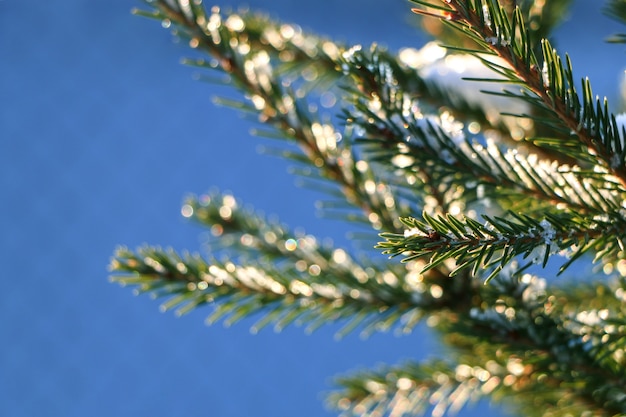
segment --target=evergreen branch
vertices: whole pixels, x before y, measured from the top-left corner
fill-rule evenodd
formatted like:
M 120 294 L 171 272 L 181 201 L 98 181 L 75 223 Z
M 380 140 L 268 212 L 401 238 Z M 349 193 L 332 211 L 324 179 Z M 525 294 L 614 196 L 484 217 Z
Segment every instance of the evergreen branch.
M 361 281 L 371 278 L 364 269 L 375 267 L 366 261 L 363 267 L 358 264 L 342 249 L 319 244 L 313 236 L 302 233 L 293 233 L 285 226 L 274 220 L 269 220 L 249 209 L 244 208 L 229 194 L 210 193 L 206 195 L 189 197 L 182 208 L 185 216 L 209 228 L 213 237 L 207 244 L 209 251 L 215 256 L 219 253 L 232 259 L 236 256 L 245 260 L 261 259 L 278 264 L 287 263 L 292 264 L 303 271 L 316 264 L 320 269 L 331 268 L 339 277 L 344 277 L 346 272 L 350 271 L 349 276 L 359 276 Z M 400 275 L 402 271 L 394 271 Z
M 388 103 L 395 98 L 403 111 L 420 111 L 421 107 L 436 109 L 444 108 L 456 119 L 466 124 L 477 123 L 501 133 L 504 138 L 510 138 L 511 134 L 510 129 L 499 117 L 495 117 L 489 112 L 476 103 L 446 86 L 439 84 L 436 79 L 427 79 L 420 75 L 420 68 L 425 65 L 419 51 L 404 48 L 397 58 L 378 46 L 374 45 L 368 50 L 364 50 L 361 46 L 357 45 L 343 53 L 338 63 L 351 82 L 346 88 L 350 93 L 350 101 L 354 102 L 363 100 L 371 102 L 379 100 L 383 103 Z M 401 101 L 405 100 L 403 107 Z
M 356 97 L 353 109 L 344 110 L 344 117 L 365 145 L 370 159 L 397 166 L 402 172 L 401 178 L 407 180 L 413 189 L 419 187 L 423 194 L 436 201 L 436 208 L 445 212 L 458 203 L 453 196 L 458 187 L 485 185 L 490 187 L 490 198 L 521 194 L 527 197 L 518 203 L 523 207 L 534 207 L 537 212 L 568 206 L 577 211 L 598 214 L 608 211 L 615 212 L 621 209 L 621 197 L 613 191 L 602 190 L 604 183 L 620 184 L 614 177 L 594 175 L 595 180 L 580 176 L 575 169 L 539 161 L 535 155 L 525 157 L 518 151 L 503 153 L 492 138 L 495 133 L 490 131 L 486 147 L 465 137 L 478 133 L 459 122 L 447 109 L 438 116 L 427 115 L 420 99 L 406 95 L 403 74 L 376 49 L 367 53 L 356 49 L 343 56 L 363 81 L 356 81 L 359 88 L 351 93 Z M 496 140 L 501 143 L 502 136 L 498 136 Z
M 410 262 L 399 268 L 386 264 L 384 270 L 367 258 L 353 259 L 344 249 L 318 244 L 315 238 L 302 232 L 294 234 L 276 221 L 269 221 L 249 210 L 242 208 L 231 195 L 213 194 L 188 198 L 183 211 L 189 217 L 210 229 L 215 239 L 208 241 L 208 249 L 215 254 L 224 254 L 231 259 L 236 256 L 247 261 L 259 260 L 268 261 L 278 265 L 292 265 L 301 272 L 305 272 L 312 265 L 316 265 L 334 275 L 337 282 L 341 282 L 348 286 L 352 285 L 355 278 L 361 283 L 380 284 L 384 283 L 412 295 L 413 299 L 419 299 L 424 310 L 433 311 L 449 308 L 460 308 L 467 304 L 474 293 L 475 282 L 466 275 L 455 281 L 451 280 L 440 281 L 445 277 L 445 268 L 439 273 L 424 275 L 418 274 L 419 267 Z M 431 289 L 432 284 L 438 289 L 433 293 Z
M 445 341 L 460 350 L 459 362 L 473 366 L 484 366 L 485 362 L 497 357 L 506 360 L 503 364 L 510 373 L 503 382 L 512 388 L 513 400 L 522 415 L 533 415 L 538 410 L 549 410 L 560 415 L 590 413 L 601 416 L 620 415 L 626 411 L 624 357 L 621 350 L 624 346 L 624 327 L 610 325 L 614 317 L 623 317 L 623 281 L 618 287 L 603 284 L 578 286 L 566 290 L 546 287 L 545 281 L 525 273 L 521 278 L 514 274 L 502 274 L 492 281 L 493 285 L 483 287 L 482 301 L 487 308 L 476 306 L 469 311 L 469 320 L 441 321 L 440 331 L 444 334 Z M 485 348 L 477 358 L 476 344 L 480 344 Z M 569 309 L 579 300 L 575 313 Z M 534 389 L 539 384 L 543 389 Z
M 537 155 L 525 156 L 516 150 L 502 151 L 491 133 L 485 147 L 476 136 L 447 112 L 437 116 L 419 113 L 413 110 L 418 105 L 399 92 L 392 94 L 382 94 L 374 99 L 364 98 L 356 102 L 353 110 L 345 111 L 345 117 L 358 131 L 369 158 L 399 168 L 403 178 L 413 180 L 410 185 L 422 187 L 424 193 L 437 201 L 437 208 L 443 212 L 450 211 L 450 206 L 458 204 L 452 195 L 460 186 L 467 191 L 485 185 L 488 195 L 483 196 L 498 199 L 514 196 L 525 210 L 534 205 L 537 212 L 553 211 L 557 207 L 563 208 L 568 207 L 580 213 L 600 214 L 620 212 L 622 204 L 621 194 L 614 191 L 620 187 L 618 180 L 600 172 L 589 176 L 577 169 L 537 160 Z
M 314 172 L 338 184 L 346 200 L 363 211 L 367 220 L 377 229 L 399 231 L 398 217 L 408 215 L 406 202 L 395 200 L 389 184 L 396 183 L 396 187 L 413 186 L 389 175 L 377 180 L 381 173 L 373 171 L 369 164 L 357 160 L 356 155 L 347 148 L 347 140 L 338 145 L 331 125 L 318 122 L 305 110 L 308 106 L 288 89 L 281 87 L 292 82 L 273 73 L 271 57 L 279 56 L 282 61 L 285 51 L 301 66 L 310 61 L 322 66 L 327 73 L 339 68 L 346 72 L 360 90 L 371 96 L 386 97 L 385 88 L 390 94 L 402 87 L 410 95 L 415 95 L 438 106 L 444 104 L 469 117 L 487 124 L 484 114 L 455 95 L 437 89 L 436 84 L 427 83 L 417 76 L 412 68 L 403 67 L 392 56 L 374 49 L 370 55 L 351 50 L 339 55 L 340 47 L 330 48 L 331 43 L 310 37 L 277 40 L 278 26 L 264 19 L 232 14 L 224 22 L 216 9 L 208 17 L 201 6 L 195 5 L 190 10 L 173 2 L 157 2 L 151 5 L 157 8 L 154 16 L 175 24 L 191 39 L 190 45 L 206 50 L 214 59 L 208 63 L 199 59 L 197 65 L 220 68 L 231 76 L 234 83 L 253 101 L 249 106 L 234 102 L 234 106 L 261 114 L 261 120 L 277 129 L 282 135 L 294 140 L 302 148 L 304 159 L 294 154 L 290 157 L 300 162 L 308 161 Z M 436 179 L 423 170 L 420 176 L 425 187 L 424 194 L 433 197 L 441 204 L 448 196 L 435 187 Z M 389 91 L 391 80 L 396 85 Z M 298 49 L 307 44 L 306 50 Z
M 455 349 L 447 355 L 448 361 L 432 361 L 420 364 L 410 363 L 373 371 L 364 371 L 338 379 L 339 391 L 330 395 L 329 402 L 347 415 L 370 415 L 389 416 L 422 415 L 429 411 L 434 415 L 452 414 L 467 403 L 487 395 L 514 405 L 522 416 L 549 415 L 560 416 L 589 414 L 596 416 L 621 415 L 626 409 L 624 358 L 625 336 L 622 317 L 623 305 L 617 294 L 623 294 L 623 285 L 613 289 L 603 285 L 573 288 L 577 295 L 559 290 L 549 292 L 544 281 L 527 273 L 521 278 L 516 274 L 501 274 L 488 286 L 481 286 L 479 303 L 461 315 L 443 312 L 437 319 L 438 328 L 449 346 Z M 582 305 L 575 317 L 563 310 L 579 297 Z M 602 310 L 594 309 L 591 305 L 604 305 Z
M 545 38 L 549 38 L 554 29 L 568 16 L 568 11 L 571 4 L 571 0 L 556 1 L 532 0 L 501 0 L 500 4 L 505 8 L 507 15 L 511 16 L 513 14 L 515 7 L 519 6 L 520 9 L 528 28 L 533 51 L 539 54 L 541 46 L 540 41 Z M 458 31 L 441 21 L 436 14 L 435 18 L 424 17 L 423 22 L 423 29 L 427 31 L 444 44 L 458 47 L 475 48 L 476 44 L 470 40 L 465 36 L 459 36 Z M 440 10 L 446 11 L 448 8 L 440 8 Z M 433 6 L 440 6 L 436 4 Z
M 206 304 L 214 305 L 214 312 L 206 318 L 209 325 L 221 319 L 227 326 L 246 317 L 261 315 L 252 330 L 257 331 L 272 322 L 278 330 L 292 323 L 307 325 L 307 331 L 311 331 L 324 324 L 339 321 L 346 325 L 338 332 L 339 337 L 359 327 L 366 336 L 374 331 L 383 331 L 395 328 L 402 333 L 409 332 L 429 309 L 436 308 L 441 301 L 415 291 L 406 291 L 406 285 L 400 285 L 401 277 L 389 272 L 374 277 L 371 268 L 366 271 L 359 269 L 349 270 L 347 264 L 325 260 L 324 270 L 317 264 L 308 264 L 305 259 L 277 266 L 261 260 L 238 264 L 228 261 L 221 262 L 214 260 L 208 262 L 198 255 L 180 255 L 172 251 L 148 246 L 133 252 L 123 248 L 118 249 L 111 264 L 112 281 L 137 287 L 138 293 L 149 293 L 156 297 L 171 297 L 161 305 L 164 310 L 175 308 L 180 315 Z
M 189 198 L 182 209 L 186 216 L 209 228 L 214 238 L 207 242 L 208 250 L 214 255 L 224 255 L 231 260 L 238 259 L 247 262 L 259 260 L 277 265 L 286 265 L 304 273 L 312 267 L 314 271 L 322 270 L 335 277 L 335 281 L 349 286 L 353 285 L 355 279 L 364 286 L 384 284 L 390 286 L 386 291 L 396 290 L 401 298 L 410 293 L 413 300 L 419 300 L 421 307 L 424 311 L 435 311 L 448 308 L 460 308 L 468 303 L 474 292 L 475 282 L 467 276 L 462 276 L 458 279 L 441 281 L 447 274 L 445 268 L 427 275 L 419 274 L 419 267 L 411 262 L 399 267 L 386 264 L 383 271 L 379 265 L 364 257 L 355 260 L 343 249 L 319 244 L 315 238 L 302 232 L 293 234 L 289 229 L 275 221 L 269 221 L 249 210 L 244 209 L 229 195 L 214 194 Z M 433 285 L 438 289 L 434 292 L 430 291 Z
M 274 57 L 280 55 L 281 65 L 279 69 L 282 75 L 291 75 L 303 70 L 307 72 L 309 79 L 313 78 L 319 83 L 329 76 L 332 82 L 339 72 L 333 71 L 335 64 L 333 57 L 339 53 L 339 46 L 323 38 L 305 33 L 296 25 L 281 24 L 259 13 L 228 13 L 226 17 L 221 14 L 219 7 L 213 6 L 208 14 L 201 1 L 197 1 L 192 4 L 184 1 L 154 0 L 143 0 L 151 10 L 134 10 L 135 14 L 160 20 L 165 28 L 173 27 L 173 33 L 188 40 L 191 48 L 204 50 L 208 54 L 211 60 L 197 59 L 184 60 L 186 64 L 213 69 L 222 68 L 228 73 L 230 68 L 228 61 L 241 54 L 261 51 Z
M 449 215 L 445 217 L 440 216 L 434 217 L 424 213 L 422 221 L 412 218 L 405 218 L 401 221 L 408 227 L 403 235 L 392 233 L 382 233 L 381 236 L 387 240 L 379 243 L 377 248 L 383 249 L 383 253 L 392 256 L 404 255 L 403 262 L 418 258 L 429 257 L 428 263 L 424 267 L 425 272 L 449 259 L 456 259 L 456 268 L 451 272 L 451 276 L 465 268 L 471 268 L 474 275 L 479 269 L 492 270 L 486 279 L 490 280 L 519 255 L 525 259 L 530 257 L 530 263 L 541 262 L 544 268 L 554 250 L 572 249 L 573 253 L 570 258 L 561 268 L 561 273 L 576 259 L 591 250 L 598 251 L 596 257 L 605 256 L 617 259 L 624 245 L 624 222 L 609 225 L 600 222 L 586 228 L 580 219 L 564 216 L 549 216 L 540 222 L 528 216 L 511 214 L 512 218 L 482 216 L 487 220 L 484 225 L 473 219 L 466 217 L 461 220 Z M 542 260 L 536 255 L 537 249 L 544 247 Z
M 503 118 L 504 110 L 500 105 L 520 107 L 513 104 L 520 100 L 508 98 L 499 102 L 489 103 L 477 96 L 476 89 L 467 87 L 468 83 L 449 82 L 444 87 L 438 84 L 443 83 L 436 74 L 440 71 L 456 71 L 454 61 L 440 69 L 440 62 L 448 62 L 450 58 L 458 59 L 458 66 L 471 66 L 475 64 L 467 54 L 460 56 L 449 56 L 436 62 L 427 63 L 431 54 L 445 53 L 443 49 L 430 43 L 420 51 L 408 49 L 402 50 L 397 58 L 375 46 L 366 51 L 359 46 L 354 47 L 342 54 L 343 62 L 341 67 L 354 85 L 345 88 L 349 94 L 349 100 L 356 108 L 356 115 L 349 108 L 344 108 L 344 118 L 349 126 L 363 114 L 363 107 L 375 115 L 368 114 L 367 120 L 377 120 L 381 118 L 391 118 L 402 119 L 411 114 L 418 118 L 425 114 L 439 114 L 443 118 L 453 120 L 455 124 L 470 128 L 475 133 L 482 131 L 498 136 L 499 142 L 523 150 L 529 154 L 534 153 L 546 159 L 561 161 L 563 163 L 571 163 L 572 159 L 535 145 L 533 142 L 520 142 L 523 133 L 530 134 L 532 126 L 530 117 L 520 122 L 519 116 Z M 392 132 L 380 132 L 388 134 Z
M 390 416 L 397 417 L 425 415 L 429 410 L 433 416 L 441 416 L 447 413 L 455 414 L 469 402 L 473 402 L 502 386 L 497 375 L 491 375 L 488 371 L 477 367 L 473 368 L 458 366 L 455 371 L 447 362 L 436 360 L 425 364 L 408 363 L 395 367 L 387 367 L 374 371 L 363 371 L 347 377 L 338 378 L 336 382 L 342 389 L 330 395 L 327 400 L 331 406 L 341 411 L 341 416 Z
M 421 276 L 413 264 L 383 270 L 366 259 L 355 261 L 345 250 L 319 244 L 312 236 L 292 233 L 276 221 L 268 221 L 248 210 L 241 209 L 232 196 L 213 194 L 189 198 L 182 209 L 183 214 L 210 228 L 218 243 L 208 242 L 212 257 L 208 261 L 197 255 L 182 254 L 154 247 L 145 247 L 133 252 L 122 247 L 117 251 L 111 264 L 112 280 L 121 284 L 136 286 L 139 292 L 146 292 L 158 297 L 171 297 L 161 306 L 165 309 L 177 308 L 179 315 L 206 304 L 216 307 L 207 320 L 211 323 L 223 318 L 228 325 L 247 316 L 262 315 L 253 330 L 257 330 L 270 323 L 279 328 L 296 321 L 312 330 L 327 322 L 344 321 L 345 325 L 339 336 L 361 327 L 363 335 L 393 329 L 400 333 L 409 332 L 427 313 L 453 308 L 463 308 L 474 293 L 471 280 L 447 280 L 441 283 L 439 275 Z
M 320 123 L 308 110 L 310 105 L 300 98 L 300 94 L 289 87 L 294 81 L 273 72 L 272 56 L 282 58 L 281 52 L 289 51 L 306 62 L 319 61 L 318 66 L 328 61 L 330 56 L 338 53 L 338 49 L 316 38 L 280 37 L 270 29 L 269 33 L 251 35 L 246 32 L 247 21 L 234 14 L 224 21 L 216 8 L 209 17 L 198 2 L 188 9 L 177 3 L 161 0 L 149 4 L 157 9 L 150 16 L 165 19 L 175 25 L 191 39 L 190 44 L 206 52 L 215 60 L 205 65 L 225 72 L 230 75 L 232 84 L 239 88 L 252 101 L 252 106 L 238 106 L 258 113 L 260 121 L 273 127 L 284 137 L 294 141 L 299 146 L 309 163 L 321 176 L 336 183 L 347 201 L 361 209 L 375 229 L 398 230 L 400 225 L 397 219 L 407 211 L 400 202 L 396 202 L 388 187 L 376 180 L 377 187 L 365 189 L 361 179 L 378 177 L 368 164 L 357 160 L 351 150 L 337 141 L 340 136 L 329 123 Z M 264 38 L 269 36 L 261 49 L 254 50 L 255 43 L 248 43 L 249 39 Z M 318 53 L 327 57 L 317 60 Z M 299 47 L 304 53 L 295 53 Z M 234 23 L 227 24 L 230 18 Z
M 512 82 L 521 84 L 542 102 L 542 106 L 553 114 L 555 123 L 560 123 L 562 130 L 571 132 L 570 137 L 561 140 L 570 152 L 575 148 L 577 157 L 583 164 L 590 162 L 595 165 L 598 161 L 621 182 L 622 188 L 626 188 L 626 156 L 620 130 L 615 121 L 615 116 L 609 112 L 607 100 L 601 101 L 593 96 L 589 79 L 582 81 L 582 100 L 575 87 L 571 62 L 566 55 L 565 64 L 547 40 L 542 41 L 543 69 L 539 68 L 539 62 L 532 50 L 532 42 L 519 8 L 513 14 L 512 18 L 508 17 L 504 8 L 495 1 L 452 0 L 443 2 L 444 8 L 435 14 L 473 39 L 480 46 L 481 50 L 472 52 L 488 66 L 507 78 Z M 485 52 L 501 58 L 507 65 L 495 64 L 480 54 Z M 426 10 L 434 4 L 418 0 L 412 0 L 426 9 L 413 9 L 418 13 L 431 13 Z M 515 94 L 522 100 L 529 98 L 525 93 Z M 530 99 L 529 103 L 536 104 L 536 99 Z
M 510 135 L 503 125 L 490 122 L 480 108 L 465 102 L 461 97 L 439 88 L 435 83 L 425 81 L 415 74 L 415 69 L 399 63 L 397 59 L 383 51 L 374 48 L 370 54 L 360 53 L 357 47 L 338 55 L 339 47 L 330 54 L 323 52 L 331 50 L 329 42 L 323 42 L 314 37 L 306 37 L 306 42 L 282 38 L 279 48 L 274 45 L 279 41 L 254 43 L 259 39 L 270 36 L 251 29 L 253 33 L 248 34 L 248 18 L 255 22 L 253 17 L 232 15 L 221 25 L 221 17 L 214 11 L 210 18 L 195 10 L 188 12 L 197 14 L 194 19 L 186 18 L 184 13 L 174 10 L 172 4 L 156 2 L 156 6 L 162 11 L 159 17 L 168 19 L 181 27 L 192 40 L 191 44 L 204 49 L 217 59 L 211 62 L 198 61 L 198 65 L 220 68 L 231 75 L 236 83 L 254 102 L 246 108 L 254 112 L 263 112 L 261 120 L 273 126 L 299 144 L 315 172 L 321 172 L 322 176 L 340 184 L 341 190 L 347 200 L 362 210 L 375 229 L 399 230 L 398 217 L 408 215 L 406 202 L 416 200 L 395 201 L 388 183 L 399 187 L 412 186 L 416 184 L 406 184 L 404 176 L 387 176 L 377 180 L 381 173 L 374 173 L 369 165 L 359 161 L 351 162 L 347 152 L 338 152 L 341 147 L 347 145 L 347 140 L 340 146 L 335 143 L 330 144 L 338 150 L 333 156 L 318 146 L 333 137 L 326 134 L 321 138 L 308 126 L 327 128 L 331 125 L 315 122 L 304 109 L 309 106 L 279 86 L 286 82 L 264 82 L 264 88 L 258 89 L 257 74 L 245 69 L 248 63 L 255 60 L 240 51 L 257 50 L 268 53 L 271 57 L 280 55 L 283 47 L 292 52 L 286 55 L 298 57 L 299 64 L 303 65 L 308 61 L 315 61 L 315 65 L 322 65 L 326 73 L 341 69 L 364 94 L 386 96 L 382 90 L 397 91 L 402 88 L 407 96 L 420 97 L 420 102 L 431 103 L 436 107 L 446 106 L 463 120 L 470 120 L 499 129 L 505 138 Z M 428 185 L 424 193 L 429 196 L 435 196 L 440 203 L 445 200 L 445 196 Z M 213 19 L 213 31 L 198 26 L 193 22 L 203 22 Z M 277 25 L 263 20 L 269 31 L 275 34 Z M 307 53 L 296 53 L 299 43 L 308 45 Z M 433 183 L 427 172 L 422 172 L 423 184 Z M 360 186 L 358 180 L 369 184 L 367 190 Z M 351 159 L 356 160 L 354 153 L 350 152 Z M 243 104 L 233 104 L 243 109 Z M 231 44 L 241 46 L 232 49 Z M 264 74 L 272 71 L 265 69 Z

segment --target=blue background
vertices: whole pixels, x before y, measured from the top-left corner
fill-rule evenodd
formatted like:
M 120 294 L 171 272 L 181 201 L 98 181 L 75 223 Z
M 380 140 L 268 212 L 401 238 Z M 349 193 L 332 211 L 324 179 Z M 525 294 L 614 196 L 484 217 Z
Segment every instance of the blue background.
M 141 416 L 300 417 L 333 415 L 323 408 L 322 393 L 330 388 L 330 376 L 361 368 L 443 353 L 436 341 L 423 327 L 407 338 L 380 333 L 363 342 L 355 333 L 338 342 L 332 338 L 337 328 L 331 325 L 309 336 L 295 326 L 275 335 L 270 329 L 250 336 L 248 321 L 227 330 L 220 325 L 205 327 L 202 320 L 209 310 L 199 310 L 181 319 L 157 312 L 159 303 L 107 282 L 107 264 L 116 245 L 138 246 L 144 243 L 198 250 L 202 230 L 182 219 L 179 208 L 186 193 L 202 193 L 213 186 L 232 191 L 239 199 L 320 237 L 332 236 L 339 245 L 348 244 L 343 234 L 349 228 L 314 216 L 315 191 L 295 188 L 284 161 L 257 154 L 256 146 L 263 141 L 249 136 L 249 126 L 236 112 L 211 105 L 211 95 L 227 90 L 192 80 L 195 70 L 178 63 L 189 52 L 155 22 L 130 15 L 129 10 L 141 3 L 116 0 L 19 1 L 0 0 L 0 250 L 2 287 L 0 297 L 0 416 L 33 416 Z M 401 0 L 355 0 L 304 2 L 257 0 L 246 3 L 253 9 L 267 10 L 274 16 L 347 42 L 368 44 L 377 40 L 393 48 L 422 45 L 425 39 L 408 24 L 410 4 Z M 621 29 L 599 13 L 599 1 L 578 1 L 569 21 L 559 29 L 559 49 L 570 51 L 578 75 L 590 75 L 597 92 L 617 102 L 616 82 L 621 81 L 625 48 L 603 44 L 603 38 Z M 464 414 L 498 415 L 502 411 L 481 403 Z

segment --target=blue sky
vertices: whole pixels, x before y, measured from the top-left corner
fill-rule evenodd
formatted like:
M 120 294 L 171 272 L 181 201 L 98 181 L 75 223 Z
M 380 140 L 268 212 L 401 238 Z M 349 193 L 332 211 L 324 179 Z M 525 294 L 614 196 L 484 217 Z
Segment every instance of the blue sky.
M 199 310 L 183 318 L 158 312 L 158 302 L 107 282 L 107 263 L 117 244 L 133 247 L 146 243 L 196 251 L 200 247 L 202 230 L 184 220 L 179 212 L 183 196 L 216 187 L 231 191 L 242 201 L 320 237 L 330 237 L 344 245 L 346 227 L 315 217 L 315 192 L 296 188 L 285 161 L 257 154 L 256 148 L 262 141 L 249 135 L 250 125 L 233 110 L 215 107 L 210 98 L 225 89 L 192 80 L 196 70 L 178 64 L 189 52 L 155 22 L 130 15 L 130 9 L 141 3 L 116 0 L 67 0 L 61 3 L 0 0 L 0 188 L 2 192 L 0 250 L 2 255 L 4 288 L 0 295 L 0 416 L 41 416 L 132 416 L 171 417 L 326 416 L 321 394 L 330 388 L 330 377 L 359 368 L 442 354 L 435 340 L 421 329 L 404 338 L 380 333 L 363 342 L 355 333 L 338 342 L 332 337 L 337 328 L 330 326 L 308 336 L 297 326 L 276 334 L 270 329 L 253 336 L 249 332 L 250 321 L 231 328 L 203 326 L 205 311 Z M 269 11 L 272 16 L 350 43 L 382 42 L 394 49 L 404 46 L 421 46 L 425 40 L 407 23 L 410 5 L 403 1 L 356 0 L 303 2 L 257 0 L 246 2 L 251 8 Z M 561 28 L 560 49 L 571 52 L 577 73 L 590 75 L 597 92 L 616 99 L 615 85 L 623 71 L 624 47 L 603 45 L 601 39 L 619 29 L 616 24 L 600 16 L 597 1 L 579 1 L 570 21 Z M 580 20 L 589 25 L 580 31 Z

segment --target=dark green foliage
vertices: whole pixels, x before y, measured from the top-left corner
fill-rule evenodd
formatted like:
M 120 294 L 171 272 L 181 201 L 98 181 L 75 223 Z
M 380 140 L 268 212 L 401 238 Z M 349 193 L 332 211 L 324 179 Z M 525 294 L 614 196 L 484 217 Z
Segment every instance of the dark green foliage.
M 359 328 L 364 335 L 381 330 L 409 331 L 423 319 L 438 332 L 446 346 L 445 357 L 360 372 L 336 380 L 337 391 L 329 396 L 329 404 L 345 415 L 398 416 L 453 413 L 472 401 L 485 397 L 511 405 L 523 416 L 626 416 L 626 241 L 626 156 L 624 127 L 607 102 L 594 96 L 588 79 L 576 80 L 570 58 L 557 52 L 548 39 L 570 1 L 413 0 L 427 27 L 449 46 L 447 52 L 431 45 L 419 51 L 405 50 L 395 54 L 378 47 L 346 46 L 313 36 L 253 13 L 222 15 L 217 7 L 207 12 L 199 1 L 152 0 L 139 14 L 161 20 L 202 55 L 185 62 L 218 75 L 242 94 L 242 100 L 218 100 L 254 117 L 258 135 L 282 141 L 268 152 L 293 161 L 293 173 L 329 196 L 320 206 L 325 216 L 344 219 L 370 237 L 383 237 L 377 248 L 392 260 L 353 254 L 350 248 L 335 248 L 244 208 L 232 196 L 215 193 L 186 200 L 182 214 L 211 231 L 204 255 L 179 254 L 156 247 L 117 250 L 111 265 L 112 280 L 166 300 L 162 306 L 184 313 L 203 305 L 213 307 L 207 322 L 222 320 L 229 324 L 250 316 L 259 317 L 255 331 L 273 323 L 277 329 L 295 323 L 312 330 L 327 322 L 344 322 L 343 334 Z M 574 273 L 580 282 L 547 281 L 536 274 L 555 257 L 561 260 L 560 274 L 573 264 L 586 266 L 592 258 L 601 269 Z M 432 50 L 481 71 L 467 72 L 463 81 L 433 77 L 428 70 L 447 61 L 431 59 Z M 626 15 L 623 1 L 609 1 L 605 12 L 623 22 Z M 334 105 L 319 107 L 329 93 Z
M 624 24 L 626 21 L 626 1 L 622 0 L 612 0 L 608 1 L 604 10 L 607 15 L 619 21 Z M 608 38 L 607 41 L 617 43 L 626 43 L 626 34 L 617 34 Z

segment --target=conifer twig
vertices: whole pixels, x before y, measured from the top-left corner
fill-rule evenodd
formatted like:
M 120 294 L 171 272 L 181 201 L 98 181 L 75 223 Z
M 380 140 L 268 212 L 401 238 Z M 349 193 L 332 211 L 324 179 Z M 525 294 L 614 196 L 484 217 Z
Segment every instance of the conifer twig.
M 510 67 L 501 66 L 481 57 L 486 65 L 513 82 L 519 83 L 524 89 L 541 100 L 541 105 L 553 113 L 565 132 L 570 134 L 570 140 L 560 140 L 566 146 L 576 146 L 573 137 L 579 144 L 579 149 L 576 155 L 582 161 L 602 161 L 606 169 L 615 175 L 621 184 L 626 189 L 626 153 L 620 137 L 621 132 L 615 122 L 615 118 L 608 110 L 608 104 L 606 98 L 603 102 L 593 96 L 589 79 L 582 81 L 582 102 L 575 88 L 571 62 L 567 55 L 564 63 L 547 40 L 542 41 L 543 69 L 532 49 L 532 44 L 519 8 L 514 9 L 512 18 L 509 18 L 504 8 L 493 0 L 443 0 L 434 3 L 420 0 L 411 0 L 425 8 L 413 9 L 417 14 L 429 13 L 430 8 L 437 9 L 436 16 L 461 30 L 483 48 L 481 51 L 466 51 L 480 57 L 480 53 L 488 52 L 503 59 Z M 526 100 L 535 105 L 539 104 L 535 99 L 523 93 L 505 93 L 506 95 Z
M 338 184 L 347 201 L 362 209 L 366 217 L 376 229 L 397 230 L 400 225 L 397 220 L 403 209 L 383 183 L 371 189 L 363 189 L 358 178 L 362 176 L 377 178 L 366 162 L 357 164 L 350 151 L 344 151 L 334 143 L 331 147 L 323 146 L 323 142 L 337 140 L 330 135 L 315 130 L 314 124 L 320 125 L 307 110 L 307 106 L 289 87 L 285 88 L 277 79 L 269 76 L 272 69 L 269 54 L 248 54 L 253 45 L 243 46 L 247 39 L 239 33 L 245 28 L 245 21 L 238 21 L 236 28 L 228 28 L 227 21 L 223 23 L 219 10 L 214 8 L 210 16 L 206 15 L 202 5 L 193 2 L 188 4 L 188 9 L 183 10 L 177 2 L 159 0 L 149 5 L 157 9 L 153 14 L 141 13 L 152 17 L 167 19 L 185 32 L 192 46 L 205 50 L 216 60 L 218 68 L 230 75 L 233 84 L 245 92 L 260 114 L 260 121 L 277 129 L 285 136 L 295 141 L 304 153 L 310 164 L 320 171 L 323 176 Z M 324 48 L 320 45 L 309 48 L 320 53 Z M 261 66 L 255 59 L 260 56 L 264 61 Z M 280 53 L 282 48 L 275 48 L 274 52 Z

